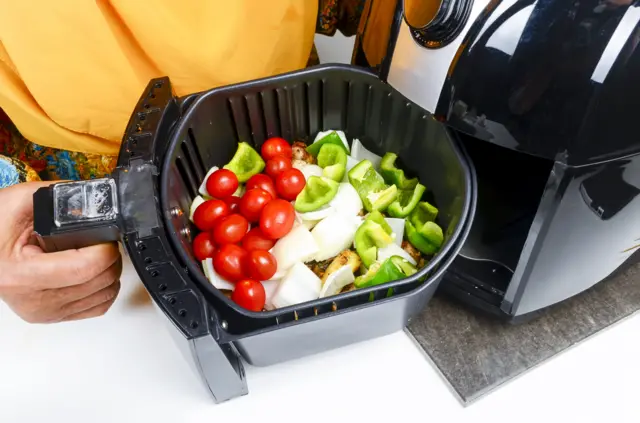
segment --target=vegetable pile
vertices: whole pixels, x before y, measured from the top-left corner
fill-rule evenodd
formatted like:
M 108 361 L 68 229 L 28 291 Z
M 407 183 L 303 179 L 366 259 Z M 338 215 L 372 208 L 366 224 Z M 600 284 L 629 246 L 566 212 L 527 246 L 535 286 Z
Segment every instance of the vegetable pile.
M 193 254 L 202 264 L 204 274 L 211 283 L 240 306 L 253 312 L 285 307 L 353 290 L 382 284 L 414 275 L 440 248 L 444 240 L 442 228 L 436 222 L 438 209 L 422 199 L 427 189 L 415 178 L 410 178 L 396 165 L 397 154 L 387 152 L 382 158 L 367 150 L 358 139 L 353 139 L 351 148 L 343 132 L 331 130 L 319 133 L 311 145 L 296 140 L 292 145 L 282 138 L 269 138 L 257 153 L 248 143 L 240 142 L 232 160 L 222 168 L 213 167 L 206 176 L 191 206 L 190 219 L 200 231 L 193 241 Z

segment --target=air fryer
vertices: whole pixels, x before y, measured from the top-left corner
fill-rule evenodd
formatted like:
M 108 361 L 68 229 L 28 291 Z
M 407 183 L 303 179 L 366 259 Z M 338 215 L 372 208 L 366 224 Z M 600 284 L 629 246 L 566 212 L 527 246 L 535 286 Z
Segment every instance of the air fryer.
M 637 0 L 502 0 L 496 1 L 482 0 L 368 0 L 356 40 L 352 62 L 375 72 L 386 82 L 448 126 L 465 147 L 475 166 L 478 180 L 478 205 L 471 232 L 439 289 L 474 308 L 514 323 L 529 320 L 553 305 L 581 293 L 637 259 L 640 233 L 640 139 L 637 135 L 636 113 L 640 105 L 640 6 Z
M 327 65 L 255 81 L 215 89 L 183 98 L 174 97 L 169 78 L 152 79 L 134 110 L 124 136 L 116 170 L 111 178 L 57 184 L 34 193 L 35 230 L 44 249 L 50 251 L 80 247 L 120 239 L 150 296 L 171 327 L 171 333 L 217 403 L 248 393 L 243 362 L 262 367 L 400 331 L 416 313 L 424 308 L 467 237 L 475 209 L 475 174 L 464 149 L 444 126 L 370 72 L 350 66 Z M 259 148 L 266 139 L 274 136 L 310 142 L 320 130 L 342 129 L 350 140 L 357 137 L 373 153 L 396 152 L 404 167 L 424 183 L 439 210 L 439 222 L 445 233 L 445 241 L 439 252 L 418 273 L 405 279 L 271 311 L 253 313 L 238 306 L 210 284 L 192 254 L 191 241 L 197 231 L 188 218 L 189 207 L 208 169 L 229 162 L 241 140 Z

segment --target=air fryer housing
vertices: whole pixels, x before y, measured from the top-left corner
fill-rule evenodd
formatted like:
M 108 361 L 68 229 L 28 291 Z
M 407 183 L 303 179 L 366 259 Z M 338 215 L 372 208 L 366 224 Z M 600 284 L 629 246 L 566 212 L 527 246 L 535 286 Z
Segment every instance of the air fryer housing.
M 173 95 L 168 77 L 151 81 L 136 107 L 126 130 L 115 173 L 111 178 L 59 184 L 37 191 L 34 197 L 35 230 L 43 247 L 48 251 L 80 247 L 106 241 L 121 240 L 148 292 L 170 326 L 172 335 L 217 403 L 248 393 L 242 360 L 261 367 L 400 331 L 429 301 L 448 266 L 453 262 L 468 233 L 475 209 L 475 173 L 463 148 L 444 126 L 369 72 L 349 66 L 329 65 L 198 93 L 179 100 Z M 231 159 L 240 140 L 259 148 L 266 139 L 275 136 L 310 142 L 320 130 L 343 129 L 349 139 L 359 138 L 373 153 L 396 152 L 403 167 L 427 186 L 429 198 L 439 209 L 439 222 L 446 235 L 442 248 L 423 269 L 409 278 L 276 310 L 257 313 L 239 307 L 211 285 L 192 254 L 191 241 L 197 230 L 188 220 L 188 210 L 209 167 L 223 165 Z
M 478 208 L 469 237 L 440 288 L 474 307 L 512 321 L 527 320 L 546 308 L 586 290 L 619 269 L 640 248 L 640 145 L 635 118 L 640 106 L 640 8 L 637 1 L 481 0 L 442 1 L 439 8 L 427 10 L 434 3 L 417 0 L 368 0 L 357 38 L 352 62 L 374 71 L 385 81 L 452 128 L 463 141 L 475 165 L 478 178 Z

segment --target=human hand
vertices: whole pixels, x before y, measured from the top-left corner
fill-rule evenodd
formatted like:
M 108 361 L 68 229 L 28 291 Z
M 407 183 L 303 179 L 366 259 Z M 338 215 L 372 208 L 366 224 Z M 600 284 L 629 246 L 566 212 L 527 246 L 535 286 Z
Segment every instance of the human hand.
M 50 323 L 90 318 L 103 315 L 111 306 L 115 300 L 120 288 L 119 278 L 122 271 L 122 260 L 116 243 L 105 244 L 74 250 L 46 253 L 39 247 L 33 235 L 33 195 L 37 189 L 48 186 L 48 183 L 33 182 L 20 184 L 7 188 L 0 189 L 0 203 L 2 207 L 0 226 L 0 298 L 18 315 L 24 320 L 31 323 Z

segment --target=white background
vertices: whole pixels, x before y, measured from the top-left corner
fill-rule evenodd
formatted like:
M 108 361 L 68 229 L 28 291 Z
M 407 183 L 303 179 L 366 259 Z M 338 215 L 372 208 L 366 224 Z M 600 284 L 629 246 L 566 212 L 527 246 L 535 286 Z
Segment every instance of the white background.
M 510 421 L 526 422 L 557 421 L 570 418 L 580 422 L 640 422 L 638 391 L 640 346 L 640 319 L 637 315 L 603 332 L 508 384 L 468 407 L 463 407 L 426 358 L 403 332 L 383 338 L 300 360 L 266 368 L 247 367 L 250 395 L 216 406 L 172 342 L 159 315 L 153 309 L 133 269 L 127 264 L 122 280 L 123 287 L 120 297 L 110 312 L 100 319 L 47 326 L 25 324 L 0 303 L 0 423 L 45 422 L 97 423 L 106 422 L 131 422 L 176 423 L 233 421 L 288 422 L 382 421 L 387 420 L 467 422 Z M 339 37 L 336 41 L 322 39 L 318 49 L 325 60 L 335 60 L 327 54 L 328 42 L 341 44 L 336 60 L 349 61 L 349 41 Z

